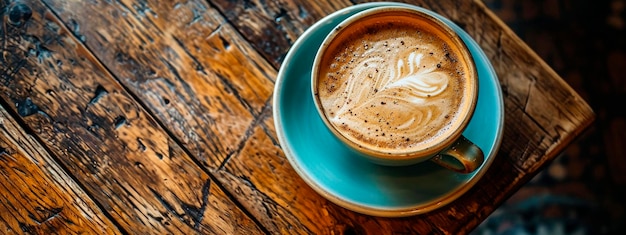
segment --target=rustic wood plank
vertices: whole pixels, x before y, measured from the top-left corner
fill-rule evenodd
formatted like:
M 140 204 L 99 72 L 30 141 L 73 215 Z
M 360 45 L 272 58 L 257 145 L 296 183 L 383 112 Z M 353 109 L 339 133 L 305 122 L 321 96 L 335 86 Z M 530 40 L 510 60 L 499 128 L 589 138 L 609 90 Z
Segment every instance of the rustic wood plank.
M 240 37 L 219 13 L 202 0 L 184 1 L 131 0 L 115 1 L 60 1 L 44 0 L 64 22 L 74 29 L 73 33 L 84 39 L 86 45 L 119 80 L 144 103 L 168 129 L 180 140 L 184 147 L 211 169 L 216 168 L 229 156 L 238 150 L 239 143 L 246 138 L 247 129 L 270 99 L 276 71 Z
M 533 135 L 524 137 L 521 141 L 528 141 L 530 146 L 523 144 L 515 144 L 517 154 L 509 155 L 517 166 L 532 174 L 537 172 L 537 167 L 553 159 L 570 143 L 582 133 L 595 119 L 595 115 L 587 103 L 552 69 L 480 1 L 473 5 L 474 11 L 480 13 L 461 23 L 465 28 L 481 46 L 490 59 L 499 78 L 505 97 L 505 102 L 513 102 L 506 106 L 505 126 L 514 128 L 505 129 L 504 137 L 518 133 Z M 517 125 L 513 120 L 521 120 L 528 125 Z M 522 112 L 515 112 L 518 108 Z
M 114 223 L 106 217 L 103 213 L 81 188 L 55 161 L 33 136 L 27 134 L 7 112 L 4 108 L 0 105 L 0 233 L 7 234 L 120 234 Z
M 277 68 L 279 67 L 285 55 L 290 47 L 301 34 L 311 25 L 323 17 L 339 9 L 352 5 L 351 1 L 346 0 L 326 1 L 294 1 L 290 0 L 282 1 L 264 1 L 234 0 L 228 1 L 210 0 L 241 33 L 255 48 Z
M 1 7 L 6 14 L 2 17 L 19 16 L 3 22 L 0 38 L 2 47 L 0 82 L 0 97 L 18 114 L 33 132 L 69 172 L 117 223 L 120 230 L 133 234 L 196 234 L 262 234 L 261 228 L 233 203 L 206 171 L 201 169 L 167 132 L 148 114 L 83 45 L 62 22 L 38 0 L 9 2 Z M 27 10 L 32 14 L 23 14 Z
M 424 233 L 434 232 L 451 234 L 468 233 L 481 222 L 501 203 L 539 171 L 540 167 L 553 159 L 591 124 L 595 117 L 591 109 L 565 82 L 479 1 L 403 1 L 430 9 L 448 17 L 462 27 L 478 42 L 492 62 L 500 80 L 505 96 L 505 125 L 503 143 L 494 163 L 483 179 L 472 189 L 454 203 L 439 210 L 405 220 L 395 220 L 377 219 L 377 226 L 367 227 L 367 231 L 390 228 L 388 224 L 394 224 L 392 231 L 401 232 L 408 230 L 413 232 Z M 338 224 L 363 220 L 359 215 L 334 210 L 329 213 L 327 207 L 333 207 L 309 192 L 303 192 L 303 183 L 289 178 L 298 176 L 285 171 L 281 177 L 271 177 L 267 172 L 285 168 L 280 151 L 261 148 L 275 139 L 270 127 L 265 129 L 266 137 L 255 132 L 255 138 L 250 138 L 241 154 L 231 159 L 225 166 L 223 175 L 231 175 L 232 180 L 242 182 L 227 184 L 227 188 L 236 191 L 247 191 L 246 196 L 257 199 L 244 205 L 255 213 L 261 213 L 296 216 L 302 220 L 296 221 L 284 216 L 284 222 L 261 221 L 269 228 L 280 228 L 286 225 L 304 227 L 313 232 L 339 232 L 327 229 Z M 217 1 L 213 2 L 245 36 L 260 52 L 277 66 L 286 52 L 267 50 L 274 48 L 286 48 L 285 43 L 293 42 L 293 36 L 303 32 L 313 22 L 306 18 L 298 18 L 299 6 L 312 3 L 308 1 L 293 0 L 268 3 L 252 1 L 245 4 Z M 340 8 L 320 1 L 318 8 L 308 8 L 308 16 L 315 19 Z M 271 21 L 279 12 L 286 12 L 292 21 Z M 271 41 L 262 41 L 267 38 L 264 32 L 273 32 Z M 308 223 L 301 218 L 316 219 L 315 223 Z M 253 170 L 246 168 L 252 165 L 258 167 Z M 250 185 L 247 190 L 242 189 L 242 185 Z M 283 184 L 290 185 L 286 187 L 275 186 Z M 283 198 L 292 194 L 294 198 Z M 271 158 L 264 161 L 258 159 Z M 246 19 L 260 19 L 251 21 Z

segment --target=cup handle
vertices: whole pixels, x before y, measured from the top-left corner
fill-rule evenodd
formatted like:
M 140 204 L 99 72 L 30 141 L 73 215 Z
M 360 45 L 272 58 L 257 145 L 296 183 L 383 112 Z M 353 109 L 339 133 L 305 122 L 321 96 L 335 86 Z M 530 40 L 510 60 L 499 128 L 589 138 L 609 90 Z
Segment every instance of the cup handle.
M 436 155 L 433 158 L 429 159 L 439 165 L 454 171 L 465 174 L 470 173 L 474 171 L 480 166 L 481 166 L 484 160 L 484 155 L 482 151 L 479 147 L 469 140 L 462 135 L 458 140 L 449 147 Z

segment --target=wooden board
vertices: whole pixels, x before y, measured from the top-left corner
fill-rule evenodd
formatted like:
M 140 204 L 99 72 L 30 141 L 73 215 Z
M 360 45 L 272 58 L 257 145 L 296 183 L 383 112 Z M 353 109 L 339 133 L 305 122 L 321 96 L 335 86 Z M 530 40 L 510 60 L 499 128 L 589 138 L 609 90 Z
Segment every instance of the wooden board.
M 215 1 L 211 0 L 212 4 L 218 9 L 259 52 L 277 68 L 279 67 L 287 52 L 290 47 L 307 28 L 321 18 L 337 10 L 354 4 L 347 0 L 323 1 L 305 1 L 301 0 L 273 1 Z
M 249 128 L 270 98 L 276 71 L 248 45 L 224 19 L 204 1 L 131 1 L 43 1 L 72 29 L 74 34 L 83 39 L 87 47 L 120 82 L 143 102 L 147 107 L 188 150 L 209 168 L 216 168 L 227 158 L 232 155 L 249 132 Z
M 80 234 L 120 234 L 115 225 L 98 207 L 85 191 L 58 165 L 56 161 L 34 137 L 24 131 L 14 119 L 0 105 L 0 233 L 7 234 L 46 234 L 57 233 Z
M 427 214 L 405 218 L 379 218 L 358 214 L 334 205 L 317 194 L 300 179 L 288 163 L 278 143 L 272 117 L 271 94 L 276 73 L 291 44 L 313 23 L 332 12 L 355 3 L 355 1 L 317 1 L 293 0 L 269 1 L 184 1 L 130 0 L 110 1 L 14 0 L 2 2 L 1 9 L 5 9 L 1 43 L 3 49 L 0 94 L 4 104 L 33 134 L 93 201 L 122 233 L 188 233 L 357 234 L 451 234 L 468 233 L 483 220 L 501 203 L 539 171 L 540 167 L 550 161 L 594 119 L 592 110 L 572 89 L 479 1 L 407 1 L 447 16 L 467 31 L 481 46 L 494 65 L 505 96 L 505 126 L 502 147 L 491 168 L 479 183 L 453 204 Z M 22 4 L 33 12 L 28 17 L 15 6 Z
M 32 10 L 32 15 L 20 25 L 4 23 L 3 40 L 3 63 L 11 65 L 2 71 L 0 96 L 34 133 L 69 172 L 116 222 L 122 231 L 135 234 L 160 233 L 216 233 L 225 234 L 232 233 L 257 234 L 262 232 L 255 222 L 239 209 L 214 181 L 169 134 L 135 99 L 135 95 L 128 93 L 100 63 L 66 27 L 63 23 L 39 1 L 24 1 L 24 7 Z

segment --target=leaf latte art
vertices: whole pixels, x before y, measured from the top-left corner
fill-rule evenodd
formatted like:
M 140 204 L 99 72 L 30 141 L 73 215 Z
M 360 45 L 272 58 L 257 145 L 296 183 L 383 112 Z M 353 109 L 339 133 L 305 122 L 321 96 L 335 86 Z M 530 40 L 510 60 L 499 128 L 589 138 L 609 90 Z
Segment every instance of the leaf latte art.
M 328 121 L 346 137 L 362 146 L 373 147 L 384 150 L 419 148 L 426 145 L 447 130 L 455 118 L 463 100 L 463 69 L 459 64 L 457 55 L 452 52 L 444 41 L 429 33 L 417 30 L 413 27 L 399 24 L 393 26 L 370 29 L 337 46 L 321 66 L 317 92 Z

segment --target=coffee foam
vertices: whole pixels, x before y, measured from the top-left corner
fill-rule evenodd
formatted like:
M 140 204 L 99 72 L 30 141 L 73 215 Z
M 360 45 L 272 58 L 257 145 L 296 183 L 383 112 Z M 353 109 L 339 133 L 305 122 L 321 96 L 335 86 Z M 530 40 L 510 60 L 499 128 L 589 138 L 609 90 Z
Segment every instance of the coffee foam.
M 357 31 L 350 33 L 342 43 L 327 53 L 320 67 L 317 93 L 329 122 L 349 139 L 363 147 L 377 149 L 383 152 L 392 152 L 401 149 L 421 149 L 451 129 L 450 123 L 458 123 L 459 115 L 458 110 L 464 101 L 465 70 L 456 53 L 452 51 L 446 42 L 416 25 L 399 22 L 367 26 Z

